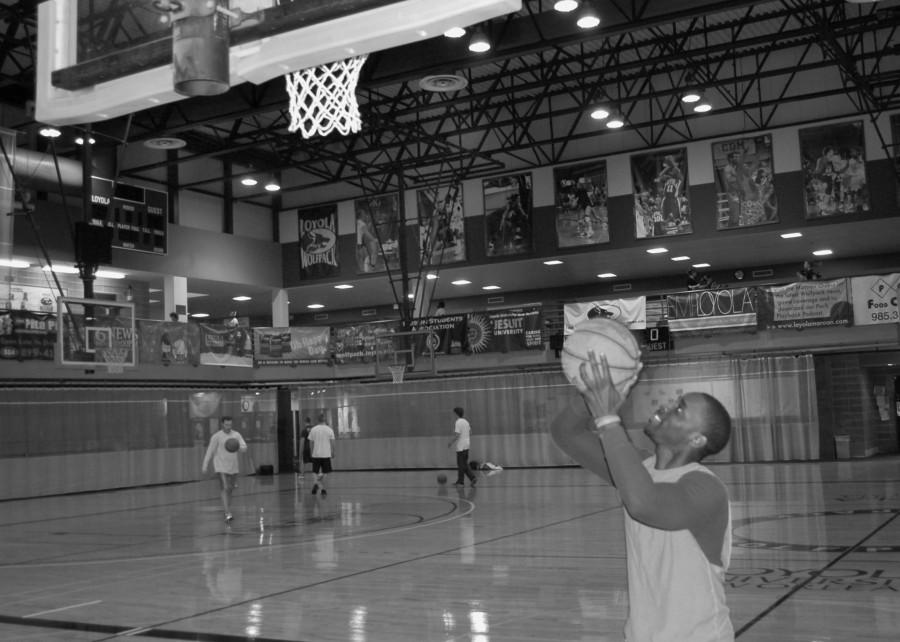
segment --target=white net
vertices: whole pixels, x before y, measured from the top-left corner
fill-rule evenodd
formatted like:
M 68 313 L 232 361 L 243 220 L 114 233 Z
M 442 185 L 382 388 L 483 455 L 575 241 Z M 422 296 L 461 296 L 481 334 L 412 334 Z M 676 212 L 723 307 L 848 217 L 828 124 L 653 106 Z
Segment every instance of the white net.
M 291 120 L 289 131 L 293 133 L 299 130 L 303 138 L 310 138 L 316 135 L 324 136 L 336 130 L 345 136 L 360 131 L 362 123 L 355 92 L 361 69 L 368 56 L 364 55 L 290 73 L 285 76 L 287 90 L 290 98 L 289 105 Z
M 389 367 L 392 378 L 392 383 L 397 384 L 403 383 L 406 370 L 406 365 L 393 365 Z

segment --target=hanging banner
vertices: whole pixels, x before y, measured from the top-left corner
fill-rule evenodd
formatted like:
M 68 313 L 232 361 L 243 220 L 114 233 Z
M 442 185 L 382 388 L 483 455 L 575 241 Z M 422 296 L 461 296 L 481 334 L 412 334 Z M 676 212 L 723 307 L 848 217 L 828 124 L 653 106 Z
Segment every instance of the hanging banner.
M 418 351 L 422 354 L 428 354 L 432 347 L 435 354 L 458 354 L 462 352 L 466 337 L 466 315 L 462 314 L 446 315 L 418 318 L 412 320 L 410 329 L 414 331 L 427 330 L 432 331 L 429 335 L 420 339 L 421 346 Z
M 673 332 L 687 332 L 704 333 L 737 330 L 751 330 L 757 327 L 757 314 L 755 298 L 750 288 L 743 288 L 691 291 L 666 296 L 668 327 Z
M 542 317 L 540 306 L 533 307 L 471 313 L 467 315 L 466 326 L 466 351 L 472 353 L 497 352 L 505 352 L 521 350 L 540 350 L 544 348 L 541 331 Z
M 807 281 L 781 286 L 764 287 L 759 289 L 758 304 L 758 328 L 795 329 L 801 330 L 806 328 L 848 326 L 852 325 L 853 316 L 849 296 L 848 279 L 837 279 L 826 281 Z
M 400 331 L 400 321 L 391 322 L 335 326 L 331 330 L 332 335 L 331 352 L 336 363 L 343 363 L 360 362 L 367 363 L 375 361 L 378 344 L 377 338 L 380 334 Z M 385 348 L 385 355 L 392 346 Z
M 0 360 L 38 360 L 53 361 L 55 357 L 55 350 L 57 339 L 57 319 L 56 315 L 35 313 L 25 310 L 13 310 L 0 313 Z
M 574 326 L 587 319 L 596 318 L 609 318 L 620 322 L 631 330 L 641 330 L 647 327 L 646 318 L 646 297 L 642 296 L 632 298 L 599 300 L 584 302 L 568 303 L 564 305 L 565 332 L 566 336 L 574 331 Z
M 891 274 L 857 277 L 851 278 L 851 288 L 854 325 L 868 325 L 892 323 L 897 323 L 900 318 L 900 272 Z
M 231 324 L 227 325 L 199 324 L 200 332 L 200 363 L 204 365 L 212 365 L 246 367 L 253 367 L 251 337 L 249 328 Z
M 337 251 L 337 204 L 332 204 L 319 207 L 298 210 L 298 224 L 300 255 L 300 279 L 310 279 L 326 277 L 338 274 L 340 269 Z
M 306 365 L 327 363 L 330 356 L 330 327 L 312 327 L 254 328 L 254 361 L 256 365 Z
M 200 327 L 196 324 L 160 321 L 138 320 L 137 324 L 139 339 L 139 363 L 175 366 L 197 366 L 200 362 L 200 344 L 201 340 Z

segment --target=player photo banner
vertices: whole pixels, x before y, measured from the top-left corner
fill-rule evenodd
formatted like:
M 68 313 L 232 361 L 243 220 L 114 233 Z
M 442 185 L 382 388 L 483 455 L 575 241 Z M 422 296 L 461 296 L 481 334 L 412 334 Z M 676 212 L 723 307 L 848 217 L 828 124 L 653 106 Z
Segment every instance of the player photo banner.
M 848 326 L 852 325 L 853 317 L 849 296 L 849 284 L 847 278 L 824 281 L 805 281 L 782 286 L 760 287 L 757 300 L 759 329 L 791 329 L 800 330 L 808 328 Z
M 609 318 L 620 322 L 631 330 L 641 330 L 647 327 L 646 314 L 646 297 L 642 296 L 632 298 L 569 303 L 564 304 L 565 335 L 572 333 L 576 325 L 588 319 L 599 318 Z
M 459 262 L 466 260 L 466 242 L 464 228 L 464 218 L 462 184 L 457 183 L 447 186 L 434 189 L 425 189 L 417 191 L 417 201 L 419 228 L 419 251 L 422 264 L 439 266 Z
M 138 361 L 142 364 L 151 364 L 173 366 L 197 366 L 200 362 L 200 352 L 201 332 L 198 324 L 160 321 L 137 320 L 137 328 L 139 339 Z
M 401 230 L 399 215 L 399 197 L 397 193 L 355 199 L 354 204 L 356 219 L 356 256 L 358 273 L 385 272 L 389 267 L 392 271 L 399 269 L 399 237 Z
M 671 332 L 711 333 L 737 330 L 744 331 L 754 330 L 757 326 L 756 294 L 749 288 L 735 288 L 733 289 L 714 289 L 673 294 L 666 297 L 668 325 Z
M 505 353 L 510 351 L 543 349 L 543 344 L 541 328 L 542 320 L 541 307 L 532 307 L 474 313 L 468 314 L 466 324 L 466 351 L 470 353 L 500 352 Z
M 0 360 L 14 360 L 18 361 L 31 360 L 51 361 L 55 359 L 57 339 L 57 317 L 53 314 L 36 313 L 26 310 L 11 310 L 0 313 Z
M 411 323 L 411 331 L 428 330 L 432 333 L 427 337 L 418 339 L 421 343 L 418 350 L 420 354 L 428 354 L 430 349 L 426 341 L 430 341 L 435 354 L 458 354 L 462 352 L 466 337 L 466 314 L 449 314 L 448 315 L 436 316 L 413 319 Z
M 337 250 L 337 204 L 331 204 L 318 207 L 298 210 L 298 222 L 300 257 L 300 278 L 304 280 L 327 277 L 338 274 L 340 268 Z
M 900 272 L 891 274 L 857 277 L 850 278 L 850 286 L 852 297 L 853 325 L 870 325 L 896 323 L 900 320 Z
M 774 183 L 772 141 L 771 136 L 767 134 L 713 143 L 711 147 L 715 171 L 717 226 L 719 230 L 754 226 L 779 222 Z
M 532 182 L 531 175 L 527 173 L 484 179 L 483 183 L 486 241 L 486 256 L 490 257 L 514 255 L 531 252 L 533 248 L 532 225 Z
M 311 327 L 254 328 L 254 361 L 256 365 L 264 366 L 273 365 L 307 365 L 328 363 L 330 356 L 330 327 Z
M 689 234 L 693 233 L 692 216 L 688 195 L 687 154 L 686 148 L 634 155 L 630 158 L 634 193 L 634 207 L 635 235 L 637 239 Z
M 862 120 L 849 123 L 834 124 L 799 130 L 799 136 L 805 196 L 805 210 L 807 219 L 844 215 L 856 215 L 869 211 L 870 207 L 865 167 L 865 144 Z
M 562 248 L 609 243 L 609 232 L 607 202 L 608 192 L 607 169 L 605 160 L 554 169 L 557 246 Z
M 207 365 L 249 367 L 253 366 L 251 338 L 249 328 L 238 325 L 199 324 L 200 334 L 200 364 Z

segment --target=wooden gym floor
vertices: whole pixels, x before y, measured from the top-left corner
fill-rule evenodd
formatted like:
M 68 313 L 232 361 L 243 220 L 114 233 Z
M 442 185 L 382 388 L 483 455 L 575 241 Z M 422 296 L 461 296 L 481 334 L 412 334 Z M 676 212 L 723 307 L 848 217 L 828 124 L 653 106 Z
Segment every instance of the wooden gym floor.
M 309 494 L 310 481 L 298 482 L 293 475 L 240 478 L 233 525 L 223 523 L 215 480 L 174 485 L 0 503 L 0 640 L 218 640 L 383 642 L 436 640 L 484 642 L 620 640 L 626 605 L 621 511 L 614 491 L 578 468 L 507 470 L 481 478 L 476 488 L 437 485 L 435 471 L 334 473 L 326 499 Z M 900 620 L 900 457 L 851 462 L 721 465 L 711 466 L 731 487 L 735 546 L 727 592 L 738 640 L 748 642 L 897 640 Z

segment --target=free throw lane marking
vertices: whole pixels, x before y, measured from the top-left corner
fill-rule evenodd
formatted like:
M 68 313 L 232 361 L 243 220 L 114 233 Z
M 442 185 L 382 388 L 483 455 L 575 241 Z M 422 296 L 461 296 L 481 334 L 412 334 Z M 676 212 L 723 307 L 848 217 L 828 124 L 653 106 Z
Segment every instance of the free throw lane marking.
M 103 600 L 95 600 L 93 601 L 66 606 L 54 609 L 37 612 L 22 616 L 23 619 L 37 617 L 48 614 L 92 605 L 101 603 Z

